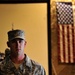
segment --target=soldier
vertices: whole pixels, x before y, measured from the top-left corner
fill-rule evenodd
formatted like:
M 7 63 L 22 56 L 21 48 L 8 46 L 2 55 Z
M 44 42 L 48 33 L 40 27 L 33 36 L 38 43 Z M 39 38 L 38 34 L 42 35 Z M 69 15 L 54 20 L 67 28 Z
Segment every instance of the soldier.
M 24 53 L 24 48 L 26 47 L 26 43 L 25 34 L 23 30 L 17 29 L 15 30 L 8 31 L 8 37 L 7 46 L 8 46 L 10 50 L 10 54 L 7 55 L 9 56 L 6 56 L 4 60 L 1 62 L 0 67 L 0 75 L 46 75 L 46 74 L 45 70 L 42 65 L 39 64 L 33 60 L 28 57 L 29 56 Z

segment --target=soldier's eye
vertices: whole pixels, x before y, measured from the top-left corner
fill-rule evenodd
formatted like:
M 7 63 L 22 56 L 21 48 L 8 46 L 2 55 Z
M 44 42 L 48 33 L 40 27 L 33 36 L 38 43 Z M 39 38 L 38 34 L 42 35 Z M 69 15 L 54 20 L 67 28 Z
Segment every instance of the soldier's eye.
M 10 42 L 14 43 L 16 42 L 16 41 L 15 39 Z
M 19 43 L 23 42 L 22 38 L 21 40 L 20 38 Z

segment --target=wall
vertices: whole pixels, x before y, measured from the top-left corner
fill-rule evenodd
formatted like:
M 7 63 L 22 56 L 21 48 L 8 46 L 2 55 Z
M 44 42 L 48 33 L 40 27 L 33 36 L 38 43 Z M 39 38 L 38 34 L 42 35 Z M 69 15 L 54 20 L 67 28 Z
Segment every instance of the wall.
M 14 24 L 14 29 L 23 29 L 25 32 L 27 44 L 25 51 L 26 54 L 34 60 L 38 62 L 43 65 L 46 71 L 46 75 L 48 75 L 48 55 L 47 51 L 48 53 L 47 45 L 48 47 L 47 42 L 47 4 L 45 3 L 28 4 L 23 4 L 19 3 L 21 4 L 0 4 L 0 52 L 5 52 L 5 50 L 7 47 L 6 43 L 8 38 L 7 37 L 7 32 L 12 29 L 12 24 Z

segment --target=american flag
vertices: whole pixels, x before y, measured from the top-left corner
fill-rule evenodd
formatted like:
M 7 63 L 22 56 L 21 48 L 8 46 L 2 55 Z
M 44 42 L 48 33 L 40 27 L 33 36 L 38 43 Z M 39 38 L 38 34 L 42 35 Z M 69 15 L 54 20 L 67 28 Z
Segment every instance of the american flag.
M 74 28 L 73 14 L 72 3 L 70 2 L 56 2 L 56 7 L 57 17 L 57 21 L 58 35 L 58 56 L 59 62 L 64 63 L 75 63 L 75 28 L 74 30 L 75 26 Z

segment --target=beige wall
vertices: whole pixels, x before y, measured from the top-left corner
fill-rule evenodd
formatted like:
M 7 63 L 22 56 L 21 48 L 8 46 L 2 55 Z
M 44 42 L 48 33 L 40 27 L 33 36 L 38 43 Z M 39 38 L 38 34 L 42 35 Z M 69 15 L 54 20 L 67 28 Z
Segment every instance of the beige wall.
M 7 31 L 12 29 L 12 22 L 14 25 L 14 29 L 23 29 L 25 31 L 26 35 L 27 47 L 26 45 L 25 54 L 26 52 L 29 56 L 30 57 L 34 60 L 35 60 L 41 64 L 43 65 L 46 70 L 46 72 L 47 74 L 45 75 L 48 75 L 48 55 L 47 51 L 48 53 L 47 42 L 47 4 L 45 3 L 39 3 L 41 4 L 35 3 L 37 4 L 0 4 L 0 52 L 4 52 L 7 47 L 6 43 L 7 39 Z

